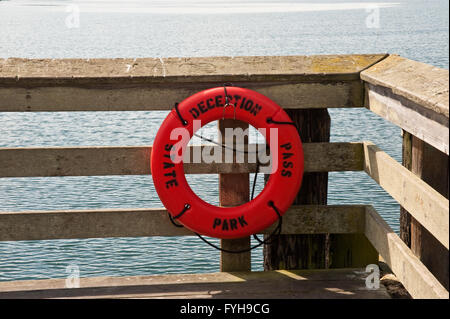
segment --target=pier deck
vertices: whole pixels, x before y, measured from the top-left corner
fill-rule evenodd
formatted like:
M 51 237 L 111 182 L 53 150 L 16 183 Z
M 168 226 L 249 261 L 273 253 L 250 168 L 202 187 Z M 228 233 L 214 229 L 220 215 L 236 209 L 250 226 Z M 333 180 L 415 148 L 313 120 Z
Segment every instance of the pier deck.
M 291 298 L 300 299 L 337 298 L 378 299 L 390 298 L 385 287 L 381 283 L 379 289 L 373 290 L 366 288 L 365 279 L 367 275 L 364 269 L 353 268 L 351 269 L 315 270 L 285 270 L 261 272 L 224 272 L 201 274 L 180 274 L 126 277 L 96 277 L 80 279 L 80 288 L 65 288 L 66 279 L 37 280 L 4 282 L 0 282 L 0 298 L 164 298 L 216 298 L 287 299 Z

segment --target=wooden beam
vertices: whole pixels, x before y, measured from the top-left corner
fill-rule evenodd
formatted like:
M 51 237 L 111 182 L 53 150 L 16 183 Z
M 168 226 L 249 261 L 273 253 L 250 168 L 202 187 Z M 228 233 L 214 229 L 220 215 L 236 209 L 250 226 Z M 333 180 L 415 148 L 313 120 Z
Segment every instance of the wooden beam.
M 362 86 L 358 73 L 387 55 L 346 55 L 246 57 L 156 58 L 124 59 L 21 59 L 13 58 L 0 60 L 0 111 L 126 111 L 149 110 L 169 110 L 176 103 L 199 91 L 231 82 L 235 85 L 255 90 L 267 96 L 285 108 L 361 107 L 363 103 Z
M 448 156 L 414 136 L 412 136 L 411 172 L 433 188 L 443 196 L 448 199 L 449 191 L 449 160 Z M 410 231 L 411 241 L 411 250 L 441 283 L 447 289 L 449 289 L 449 250 L 444 246 L 425 228 L 413 217 L 411 217 Z
M 222 272 L 235 271 L 251 271 L 251 252 L 249 249 L 251 245 L 250 236 L 234 239 L 220 239 L 220 248 L 231 251 L 245 251 L 241 253 L 231 253 L 223 251 L 220 252 L 220 269 Z M 236 206 L 244 204 L 250 200 L 250 186 L 248 173 L 235 174 L 219 174 L 219 202 L 220 206 Z M 240 128 L 244 130 L 249 128 L 248 123 L 243 122 L 230 119 L 226 119 L 218 121 L 218 130 L 222 139 L 220 143 L 224 144 L 231 148 L 236 148 L 233 136 L 229 139 L 225 133 L 226 128 Z M 248 138 L 244 139 L 244 146 L 248 144 Z
M 449 117 L 449 70 L 435 67 L 431 65 L 411 60 L 395 55 L 390 55 L 361 72 L 361 79 L 366 82 L 375 85 L 391 89 L 393 93 L 444 116 Z
M 366 205 L 293 205 L 283 217 L 282 234 L 344 234 L 363 234 L 365 225 L 364 217 Z M 265 230 L 261 233 L 268 234 L 272 233 L 278 222 Z
M 411 247 L 411 215 L 400 205 L 400 214 L 399 218 L 400 226 L 400 231 L 399 236 L 405 243 L 409 247 Z M 402 164 L 406 169 L 411 170 L 412 166 L 412 142 L 413 136 L 406 131 L 402 130 Z
M 361 72 L 361 78 L 365 83 L 366 98 L 364 103 L 367 108 L 443 152 L 449 155 L 449 70 L 437 68 L 430 65 L 410 60 L 394 55 L 390 56 Z
M 366 236 L 392 270 L 396 276 L 402 283 L 413 298 L 423 299 L 436 298 L 449 299 L 449 293 L 411 251 L 406 245 L 377 213 L 373 207 L 366 207 L 365 232 Z
M 74 59 L 37 59 L 15 58 L 0 59 L 0 83 L 15 86 L 37 84 L 71 84 L 75 82 L 82 84 L 88 84 L 94 79 L 100 81 L 99 84 L 106 83 L 120 83 L 126 78 L 132 82 L 159 83 L 181 83 L 219 81 L 238 81 L 247 80 L 251 77 L 260 81 L 271 80 L 307 80 L 311 81 L 329 78 L 342 80 L 349 79 L 359 79 L 359 72 L 384 58 L 387 54 L 355 54 L 353 55 L 322 55 L 300 56 L 263 56 L 211 57 L 158 58 Z
M 304 235 L 275 236 L 270 239 L 271 245 L 264 245 L 263 253 L 264 255 L 264 270 L 289 269 L 309 269 L 328 268 L 329 256 L 329 234 L 302 234 Z M 286 112 L 295 124 L 302 142 L 329 142 L 330 136 L 330 124 L 331 120 L 327 109 L 321 109 L 317 110 L 288 110 Z M 293 203 L 295 205 L 315 204 L 322 205 L 327 205 L 328 177 L 328 173 L 324 172 L 318 173 L 304 173 L 301 187 Z
M 0 177 L 23 177 L 68 176 L 113 175 L 139 175 L 150 174 L 150 162 L 151 146 L 131 147 L 75 147 L 71 148 L 63 147 L 39 148 L 0 148 Z M 363 148 L 362 143 L 303 143 L 305 158 L 305 171 L 310 172 L 339 171 L 357 171 L 363 169 Z M 244 173 L 256 172 L 256 163 L 242 163 L 238 164 L 228 163 L 185 163 L 185 173 L 190 174 Z M 197 151 L 201 151 L 200 146 L 195 146 L 189 150 L 191 155 Z M 215 146 L 214 154 L 218 154 L 219 146 Z
M 171 110 L 175 104 L 200 91 L 215 87 L 222 86 L 225 80 L 217 82 L 167 84 L 163 86 L 159 84 L 142 84 L 136 85 L 125 80 L 123 84 L 108 85 L 104 88 L 100 87 L 94 82 L 87 87 L 75 87 L 57 86 L 24 88 L 20 87 L 0 87 L 0 112 L 45 112 L 68 111 L 142 111 Z M 358 80 L 326 83 L 314 83 L 304 82 L 298 83 L 284 82 L 242 82 L 232 81 L 233 85 L 254 90 L 270 98 L 284 108 L 323 108 L 327 106 L 331 108 L 348 107 L 363 107 L 362 85 Z
M 362 171 L 364 166 L 364 155 L 363 144 L 358 142 L 352 143 L 314 143 L 304 142 L 303 145 L 304 152 L 305 172 L 321 172 L 344 171 Z
M 143 209 L 113 209 L 79 210 L 41 211 L 7 212 L 0 212 L 0 241 L 38 240 L 57 239 L 90 238 L 121 237 L 174 236 L 195 235 L 187 229 L 174 227 L 170 221 L 166 210 L 159 208 Z M 365 206 L 357 205 L 335 206 L 293 206 L 284 214 L 282 234 L 347 233 L 364 233 L 364 222 Z M 274 225 L 260 233 L 268 234 L 272 232 Z
M 391 89 L 370 84 L 366 84 L 366 101 L 365 106 L 371 111 L 396 125 L 422 140 L 423 140 L 448 155 L 449 153 L 449 118 L 442 114 L 437 113 L 405 98 L 393 93 Z
M 429 231 L 448 249 L 449 247 L 449 201 L 430 186 L 423 181 L 372 143 L 364 142 L 365 164 L 365 171 L 421 224 Z

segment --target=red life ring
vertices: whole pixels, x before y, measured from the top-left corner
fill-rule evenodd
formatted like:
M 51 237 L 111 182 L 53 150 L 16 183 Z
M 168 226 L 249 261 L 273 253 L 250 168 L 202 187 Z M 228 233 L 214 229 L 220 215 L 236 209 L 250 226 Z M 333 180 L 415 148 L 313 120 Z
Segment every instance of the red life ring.
M 281 215 L 287 211 L 300 189 L 304 167 L 302 143 L 295 127 L 292 123 L 288 115 L 272 100 L 252 90 L 236 87 L 218 87 L 199 92 L 181 102 L 178 106 L 169 113 L 159 129 L 153 145 L 151 156 L 151 171 L 156 190 L 162 202 L 172 216 L 190 230 L 207 236 L 221 238 L 237 238 L 250 235 L 266 228 L 279 219 L 271 203 Z M 194 132 L 193 120 L 201 120 L 201 126 L 223 118 L 234 118 L 248 123 L 258 129 L 266 129 L 264 135 L 270 148 L 272 160 L 272 172 L 266 185 L 259 195 L 248 203 L 234 207 L 218 207 L 205 202 L 194 193 L 187 183 L 184 172 L 182 158 L 187 145 Z M 177 129 L 185 129 L 188 133 L 188 139 L 176 135 L 171 137 L 171 132 Z M 271 136 L 275 137 L 277 130 L 278 138 L 271 142 Z M 226 101 L 224 92 L 227 92 L 228 99 Z M 231 104 L 225 107 L 225 101 Z

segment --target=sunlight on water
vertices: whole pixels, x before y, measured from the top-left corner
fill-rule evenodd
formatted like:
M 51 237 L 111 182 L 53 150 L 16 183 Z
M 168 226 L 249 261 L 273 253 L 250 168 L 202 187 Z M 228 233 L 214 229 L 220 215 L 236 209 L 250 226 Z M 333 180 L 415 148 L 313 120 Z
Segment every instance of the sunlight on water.
M 141 13 L 164 14 L 228 14 L 251 13 L 278 13 L 301 12 L 327 11 L 344 10 L 362 10 L 374 8 L 388 8 L 400 5 L 398 2 L 344 2 L 340 3 L 326 2 L 322 3 L 318 2 L 280 1 L 242 1 L 236 0 L 230 1 L 212 0 L 194 1 L 172 0 L 163 1 L 145 0 L 138 1 L 100 0 L 87 1 L 83 0 L 61 1 L 25 1 L 12 1 L 11 5 L 22 7 L 26 6 L 45 7 L 51 7 L 51 9 L 57 11 L 64 10 L 69 5 L 77 5 L 81 12 L 124 13 Z
M 161 14 L 222 14 L 226 15 L 230 14 L 255 13 L 281 13 L 304 12 L 347 10 L 363 10 L 375 8 L 389 8 L 400 4 L 398 3 L 371 2 L 337 3 L 306 3 L 284 2 L 245 2 L 237 1 L 233 2 L 215 1 L 188 3 L 184 1 L 169 1 L 165 2 L 153 1 L 139 1 L 123 3 L 124 2 L 116 2 L 92 1 L 73 1 L 72 3 L 78 5 L 81 12 L 114 13 L 138 13 Z M 46 2 L 40 5 L 55 5 L 60 6 L 60 4 L 53 2 Z M 56 7 L 55 10 L 61 10 L 61 8 Z

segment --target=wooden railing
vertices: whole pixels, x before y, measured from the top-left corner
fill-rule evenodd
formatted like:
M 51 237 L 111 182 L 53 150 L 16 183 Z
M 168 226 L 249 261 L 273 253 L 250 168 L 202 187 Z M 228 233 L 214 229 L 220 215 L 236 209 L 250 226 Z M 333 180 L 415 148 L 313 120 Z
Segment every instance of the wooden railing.
M 209 58 L 55 60 L 0 59 L 0 112 L 20 111 L 112 111 L 169 110 L 175 103 L 200 90 L 230 82 L 237 86 L 247 87 L 266 95 L 286 109 L 317 109 L 341 107 L 366 107 L 431 145 L 448 156 L 448 71 L 391 55 L 344 55 L 340 56 L 317 56 Z M 370 142 L 350 143 L 304 143 L 305 172 L 365 171 L 411 214 L 448 251 L 449 219 L 448 199 Z M 293 205 L 286 214 L 282 234 L 360 234 L 372 244 L 414 298 L 448 298 L 448 291 L 424 264 L 381 218 L 371 205 Z M 164 209 L 129 209 L 0 212 L 0 240 L 34 240 L 103 237 L 173 236 L 192 235 L 190 231 L 172 226 Z M 0 148 L 0 177 L 115 175 L 133 175 L 150 174 L 151 146 L 119 147 L 102 147 Z M 187 174 L 247 174 L 255 171 L 255 164 L 193 163 L 184 165 Z M 242 256 L 222 254 L 222 269 L 241 267 L 249 261 L 249 253 Z M 240 246 L 243 242 L 224 241 L 222 245 Z M 273 226 L 261 233 L 270 233 Z

